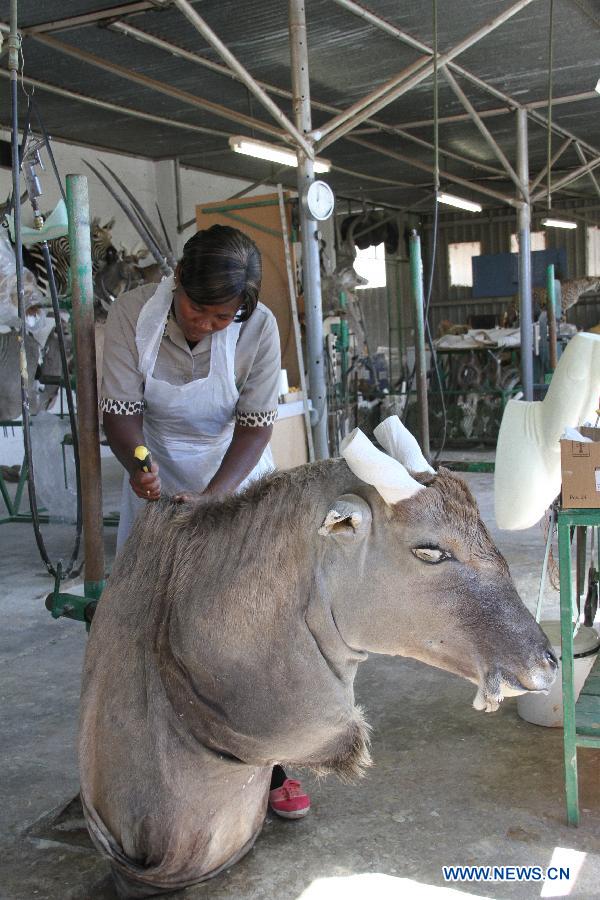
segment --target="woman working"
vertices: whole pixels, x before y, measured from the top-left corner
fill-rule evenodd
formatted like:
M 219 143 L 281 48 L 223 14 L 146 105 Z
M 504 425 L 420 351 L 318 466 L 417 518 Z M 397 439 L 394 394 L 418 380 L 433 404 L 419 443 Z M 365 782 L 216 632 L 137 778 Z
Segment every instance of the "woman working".
M 110 447 L 125 470 L 117 544 L 120 549 L 144 505 L 166 493 L 184 501 L 195 495 L 219 495 L 233 492 L 274 469 L 269 443 L 276 416 L 281 365 L 278 331 L 274 316 L 258 299 L 262 274 L 260 253 L 254 243 L 238 229 L 217 225 L 195 234 L 185 245 L 182 257 L 172 277 L 121 295 L 110 311 L 106 324 L 101 399 L 105 431 Z M 270 798 L 272 810 L 289 819 L 306 815 L 311 803 L 298 782 L 287 778 L 282 767 L 274 767 Z M 142 472 L 133 454 L 136 446 L 147 445 L 153 456 L 151 472 Z

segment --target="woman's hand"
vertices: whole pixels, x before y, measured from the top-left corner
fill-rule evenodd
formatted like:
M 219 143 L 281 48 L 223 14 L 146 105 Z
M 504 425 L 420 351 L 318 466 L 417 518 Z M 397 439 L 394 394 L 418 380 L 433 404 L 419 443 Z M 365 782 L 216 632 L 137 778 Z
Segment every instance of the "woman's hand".
M 158 474 L 159 468 L 157 464 L 153 461 L 150 472 L 145 472 L 138 468 L 130 476 L 130 485 L 135 494 L 141 499 L 154 501 L 160 499 L 161 493 L 161 482 Z

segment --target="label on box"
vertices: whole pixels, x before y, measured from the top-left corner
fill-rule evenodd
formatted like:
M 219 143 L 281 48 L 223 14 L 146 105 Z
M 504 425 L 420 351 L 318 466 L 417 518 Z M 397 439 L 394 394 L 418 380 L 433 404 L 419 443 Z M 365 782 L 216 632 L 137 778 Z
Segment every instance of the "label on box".
M 595 468 L 595 480 L 596 492 L 600 492 L 600 467 Z

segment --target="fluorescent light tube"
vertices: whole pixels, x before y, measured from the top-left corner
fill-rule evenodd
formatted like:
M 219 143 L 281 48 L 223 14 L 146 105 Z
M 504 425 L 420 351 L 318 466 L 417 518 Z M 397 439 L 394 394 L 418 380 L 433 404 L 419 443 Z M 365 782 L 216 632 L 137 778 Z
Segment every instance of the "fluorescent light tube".
M 282 165 L 297 166 L 297 156 L 293 150 L 259 141 L 241 136 L 233 136 L 229 138 L 229 146 L 234 152 L 277 163 Z M 317 158 L 314 162 L 314 172 L 318 174 L 328 172 L 331 168 L 331 161 Z
M 483 207 L 479 204 L 445 192 L 440 191 L 437 195 L 438 202 L 472 212 L 481 212 Z
M 595 87 L 595 91 L 600 94 L 600 79 L 598 79 L 598 80 Z
M 541 220 L 541 224 L 546 227 L 552 227 L 568 229 L 573 229 L 577 228 L 577 223 L 572 221 L 548 217 Z

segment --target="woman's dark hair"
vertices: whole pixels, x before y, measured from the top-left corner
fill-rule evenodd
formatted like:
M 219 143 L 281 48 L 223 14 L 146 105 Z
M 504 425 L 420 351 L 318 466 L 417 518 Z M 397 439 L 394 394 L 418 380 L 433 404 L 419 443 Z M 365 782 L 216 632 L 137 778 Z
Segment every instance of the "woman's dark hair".
M 240 309 L 234 320 L 242 323 L 250 317 L 257 305 L 262 275 L 261 255 L 254 242 L 247 236 L 236 228 L 216 224 L 208 229 L 199 231 L 186 242 L 179 265 L 179 281 L 191 301 L 198 305 L 207 306 L 239 301 Z

